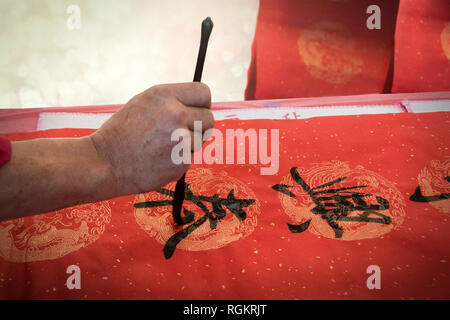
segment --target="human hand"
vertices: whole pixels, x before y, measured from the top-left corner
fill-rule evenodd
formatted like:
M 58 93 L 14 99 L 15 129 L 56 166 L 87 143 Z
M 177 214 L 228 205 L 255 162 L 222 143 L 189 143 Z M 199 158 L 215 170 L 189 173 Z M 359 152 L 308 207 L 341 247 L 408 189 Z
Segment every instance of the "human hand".
M 154 86 L 134 97 L 98 129 L 90 138 L 99 156 L 107 163 L 113 178 L 114 183 L 111 187 L 115 196 L 151 191 L 179 178 L 188 170 L 190 164 L 183 164 L 175 165 L 171 158 L 171 150 L 178 142 L 171 142 L 171 135 L 174 130 L 180 128 L 189 130 L 193 142 L 194 120 L 201 121 L 203 131 L 212 128 L 214 124 L 214 118 L 210 110 L 211 96 L 208 86 L 199 82 L 171 84 Z

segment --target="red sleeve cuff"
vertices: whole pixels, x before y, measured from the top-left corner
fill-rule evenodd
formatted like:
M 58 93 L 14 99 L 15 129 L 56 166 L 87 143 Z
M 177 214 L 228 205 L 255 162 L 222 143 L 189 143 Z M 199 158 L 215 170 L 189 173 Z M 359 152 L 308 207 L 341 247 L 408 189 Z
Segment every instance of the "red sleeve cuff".
M 11 143 L 9 140 L 4 138 L 0 136 L 0 167 L 2 166 L 9 161 L 10 161 L 11 157 L 11 149 L 12 151 Z

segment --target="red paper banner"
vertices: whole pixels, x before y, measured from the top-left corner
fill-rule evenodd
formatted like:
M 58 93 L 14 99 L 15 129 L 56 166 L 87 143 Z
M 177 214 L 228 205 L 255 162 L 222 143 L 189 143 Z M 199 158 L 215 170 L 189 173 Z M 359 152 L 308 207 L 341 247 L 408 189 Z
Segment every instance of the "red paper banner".
M 193 216 L 193 221 L 183 226 L 175 225 L 171 216 L 174 182 L 156 191 L 112 199 L 98 203 L 86 204 L 49 213 L 0 223 L 0 298 L 63 299 L 450 299 L 449 261 L 450 255 L 449 191 L 450 153 L 448 149 L 449 112 L 323 117 L 303 120 L 226 120 L 216 122 L 216 128 L 226 136 L 226 129 L 268 130 L 269 142 L 271 129 L 279 130 L 279 169 L 276 175 L 261 175 L 260 170 L 269 164 L 233 164 L 193 165 L 185 177 L 189 187 L 184 206 Z M 14 140 L 48 137 L 75 137 L 89 134 L 92 130 L 63 129 L 8 135 Z M 379 267 L 380 288 L 370 288 L 371 272 Z M 79 267 L 80 289 L 69 289 L 68 283 Z M 259 142 L 246 147 L 254 148 Z
M 445 91 L 450 90 L 450 2 L 446 0 L 402 0 L 400 3 L 395 40 L 395 54 L 394 71 L 393 92 L 412 92 Z
M 248 84 L 246 90 L 246 100 L 268 99 L 374 93 L 381 93 L 385 84 L 389 66 L 393 53 L 395 22 L 399 1 L 383 1 L 353 0 L 349 1 L 269 0 L 261 0 L 252 50 L 252 59 L 248 75 Z M 372 13 L 366 13 L 370 5 L 377 5 L 380 10 L 381 29 L 371 29 L 367 28 L 367 21 Z

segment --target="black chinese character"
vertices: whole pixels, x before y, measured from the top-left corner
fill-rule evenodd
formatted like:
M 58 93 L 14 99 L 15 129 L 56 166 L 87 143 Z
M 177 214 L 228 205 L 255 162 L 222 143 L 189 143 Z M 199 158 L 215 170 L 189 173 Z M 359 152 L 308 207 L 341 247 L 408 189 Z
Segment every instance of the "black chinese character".
M 311 211 L 314 214 L 320 214 L 322 219 L 326 220 L 329 225 L 333 230 L 336 238 L 341 238 L 343 234 L 344 230 L 338 223 L 340 221 L 365 222 L 387 224 L 391 224 L 391 218 L 381 213 L 376 210 L 386 210 L 390 207 L 388 200 L 378 196 L 375 197 L 379 204 L 367 204 L 364 198 L 373 195 L 369 193 L 363 193 L 354 191 L 354 189 L 365 188 L 367 185 L 337 188 L 326 188 L 343 181 L 348 177 L 342 177 L 312 188 L 302 179 L 297 170 L 297 166 L 290 169 L 291 176 L 294 180 L 311 198 L 316 205 Z M 296 197 L 289 189 L 295 187 L 283 184 L 278 184 L 271 187 L 275 190 L 291 197 Z M 311 219 L 299 225 L 287 224 L 292 233 L 299 233 L 305 231 L 309 226 Z M 350 215 L 351 212 L 357 212 L 357 215 Z
M 450 198 L 450 193 L 445 193 L 437 195 L 429 196 L 423 196 L 419 185 L 415 190 L 414 194 L 410 197 L 411 202 L 412 201 L 419 202 L 431 202 L 438 201 Z M 448 182 L 450 182 L 450 176 L 448 176 L 444 179 Z
M 234 195 L 234 189 L 231 189 L 227 197 L 221 199 L 217 193 L 210 197 L 194 195 L 190 189 L 188 184 L 185 185 L 185 201 L 191 201 L 203 211 L 204 215 L 196 221 L 194 221 L 194 213 L 184 208 L 184 213 L 185 217 L 183 217 L 184 223 L 194 222 L 178 232 L 169 238 L 164 247 L 163 251 L 166 259 L 171 258 L 178 244 L 190 234 L 208 220 L 209 221 L 211 230 L 216 229 L 218 221 L 219 221 L 226 216 L 226 211 L 224 207 L 234 214 L 239 221 L 242 221 L 246 219 L 246 212 L 242 209 L 254 203 L 256 199 L 236 199 Z M 162 200 L 160 201 L 152 201 L 137 203 L 133 206 L 136 208 L 140 208 L 166 206 L 172 205 L 172 200 Z M 174 197 L 174 193 L 172 190 L 160 188 L 156 192 L 173 197 Z M 204 202 L 210 203 L 212 207 L 212 212 L 208 209 Z

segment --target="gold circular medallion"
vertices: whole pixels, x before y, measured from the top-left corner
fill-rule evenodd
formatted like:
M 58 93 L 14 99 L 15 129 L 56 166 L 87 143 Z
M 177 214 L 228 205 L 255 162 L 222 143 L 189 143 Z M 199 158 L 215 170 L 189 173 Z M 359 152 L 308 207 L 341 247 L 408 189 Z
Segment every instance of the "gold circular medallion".
M 332 22 L 322 22 L 314 27 L 308 28 L 302 30 L 297 42 L 299 53 L 308 71 L 313 77 L 335 84 L 340 84 L 348 82 L 354 75 L 361 73 L 364 65 L 363 59 L 358 51 L 357 44 L 351 39 L 350 34 L 343 25 Z
M 81 248 L 89 245 L 96 241 L 104 233 L 106 224 L 110 223 L 111 213 L 111 209 L 107 201 L 93 203 L 80 205 L 52 212 L 8 221 L 0 222 L 0 256 L 4 259 L 11 262 L 27 262 L 49 260 L 60 258 Z
M 450 159 L 442 161 L 436 160 L 432 160 L 429 165 L 422 169 L 417 177 L 418 181 L 418 194 L 422 196 L 423 201 L 419 202 L 426 202 L 435 208 L 440 212 L 445 213 L 450 213 L 450 199 L 442 197 L 442 195 L 450 193 Z M 413 196 L 413 201 L 415 201 Z
M 387 233 L 401 225 L 405 215 L 405 202 L 402 195 L 394 185 L 383 177 L 360 166 L 352 168 L 345 162 L 337 161 L 331 161 L 317 164 L 310 168 L 294 167 L 289 175 L 284 176 L 280 184 L 273 189 L 284 190 L 278 194 L 283 208 L 290 219 L 290 225 L 295 226 L 303 225 L 304 229 L 328 238 L 347 240 L 355 240 L 371 238 L 375 238 Z
M 188 189 L 183 205 L 184 209 L 193 214 L 193 219 L 191 223 L 180 226 L 175 223 L 172 216 L 172 207 L 173 191 L 175 187 L 175 181 L 157 191 L 136 195 L 135 200 L 135 217 L 138 224 L 143 230 L 160 243 L 168 246 L 175 243 L 177 249 L 192 251 L 198 251 L 219 248 L 245 237 L 253 232 L 257 224 L 257 217 L 260 213 L 260 205 L 253 191 L 245 184 L 239 180 L 230 176 L 224 171 L 214 172 L 210 169 L 198 168 L 187 171 L 186 182 Z
M 440 34 L 441 46 L 444 53 L 447 59 L 450 60 L 450 22 L 447 22 L 444 27 Z

